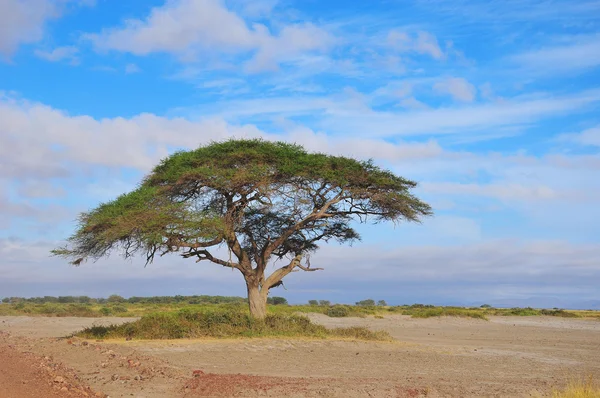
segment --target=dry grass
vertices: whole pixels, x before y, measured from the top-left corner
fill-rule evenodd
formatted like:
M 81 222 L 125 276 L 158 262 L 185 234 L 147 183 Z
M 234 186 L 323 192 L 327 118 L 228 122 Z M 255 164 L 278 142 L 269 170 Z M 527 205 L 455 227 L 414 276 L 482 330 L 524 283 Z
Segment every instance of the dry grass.
M 600 388 L 594 382 L 592 377 L 591 377 L 584 381 L 579 380 L 569 383 L 567 387 L 561 390 L 554 390 L 551 396 L 554 398 L 600 398 Z

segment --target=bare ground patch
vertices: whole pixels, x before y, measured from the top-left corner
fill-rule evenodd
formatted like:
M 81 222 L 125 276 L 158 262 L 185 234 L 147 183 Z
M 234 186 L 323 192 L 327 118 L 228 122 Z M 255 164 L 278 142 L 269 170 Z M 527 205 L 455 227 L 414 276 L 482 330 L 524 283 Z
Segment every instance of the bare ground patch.
M 99 321 L 95 319 L 67 318 L 0 318 L 0 330 L 9 330 L 12 336 L 0 341 L 0 345 L 9 344 L 22 352 L 28 351 L 42 357 L 47 356 L 70 367 L 82 383 L 111 396 L 163 397 L 202 396 L 342 397 L 447 396 L 455 397 L 508 396 L 518 397 L 562 387 L 568 380 L 586 375 L 600 376 L 600 322 L 580 319 L 562 319 L 506 317 L 489 321 L 451 318 L 412 319 L 402 316 L 390 316 L 383 319 L 363 318 L 336 319 L 314 315 L 312 319 L 329 327 L 357 325 L 387 331 L 398 340 L 394 343 L 268 339 L 148 341 L 91 341 L 57 338 Z

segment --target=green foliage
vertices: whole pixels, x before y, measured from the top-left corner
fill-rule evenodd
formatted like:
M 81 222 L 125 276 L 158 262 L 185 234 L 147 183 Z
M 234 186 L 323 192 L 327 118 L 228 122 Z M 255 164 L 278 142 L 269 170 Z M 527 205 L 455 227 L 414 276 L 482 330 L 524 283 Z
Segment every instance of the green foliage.
M 56 297 L 50 298 L 11 298 L 13 304 L 7 303 L 0 305 L 0 315 L 80 316 L 88 317 L 99 316 L 143 316 L 151 313 L 162 312 L 174 313 L 182 310 L 195 311 L 243 311 L 247 304 L 246 300 L 240 297 L 206 296 L 157 296 L 155 297 L 133 297 L 122 303 L 108 303 L 106 299 L 98 299 L 92 298 L 90 304 L 72 303 L 59 303 Z M 268 313 L 275 314 L 291 315 L 297 313 L 320 313 L 331 316 L 364 317 L 369 315 L 378 316 L 385 314 L 400 314 L 418 317 L 453 316 L 463 316 L 481 319 L 490 316 L 543 316 L 600 318 L 600 311 L 577 311 L 558 309 L 513 308 L 509 309 L 484 308 L 438 307 L 431 305 L 416 304 L 409 306 L 394 306 L 382 308 L 381 306 L 362 306 L 340 305 L 331 306 L 319 305 L 269 305 Z
M 327 309 L 327 315 L 330 317 L 346 317 L 350 315 L 350 311 L 346 306 L 340 305 L 336 305 Z
M 121 296 L 114 294 L 110 296 L 109 296 L 107 300 L 110 303 L 124 303 L 126 300 Z
M 458 307 L 418 307 L 408 308 L 403 311 L 403 315 L 410 315 L 414 318 L 424 318 L 445 316 L 477 318 L 487 320 L 485 313 L 479 310 L 474 310 Z
M 498 311 L 498 313 L 503 315 L 510 316 L 508 315 L 519 316 L 533 316 L 540 315 L 540 311 L 530 307 L 525 307 L 527 308 L 514 308 L 503 310 Z
M 147 315 L 135 322 L 120 325 L 104 326 L 94 326 L 83 330 L 78 336 L 86 338 L 96 338 L 109 339 L 114 338 L 161 339 L 198 338 L 206 337 L 221 338 L 254 337 L 273 337 L 277 336 L 294 337 L 329 338 L 346 338 L 366 340 L 389 340 L 390 336 L 386 333 L 369 331 L 365 328 L 348 328 L 328 329 L 323 326 L 314 324 L 307 317 L 295 315 L 270 314 L 263 320 L 257 320 L 251 317 L 249 313 L 242 311 L 229 310 L 223 311 L 198 311 L 182 310 L 175 313 L 158 313 Z
M 356 303 L 357 306 L 375 306 L 376 303 L 375 302 L 373 299 L 367 299 L 365 300 L 364 300 L 357 302 Z
M 349 158 L 309 152 L 295 144 L 257 140 L 230 140 L 210 144 L 191 151 L 178 152 L 161 161 L 136 189 L 81 215 L 78 228 L 67 246 L 54 250 L 53 254 L 65 257 L 78 265 L 87 258 L 97 259 L 117 250 L 126 257 L 142 252 L 150 262 L 157 253 L 179 252 L 183 256 L 206 260 L 225 266 L 252 271 L 251 265 L 266 264 L 271 256 L 291 258 L 318 249 L 317 242 L 333 240 L 343 243 L 358 239 L 360 235 L 350 226 L 352 221 L 417 221 L 432 213 L 430 206 L 416 198 L 410 191 L 417 183 L 398 176 L 373 164 Z M 224 243 L 235 253 L 239 265 L 213 257 L 207 249 Z
M 492 306 L 488 304 L 484 304 L 479 307 L 481 308 L 492 308 Z
M 331 305 L 330 301 L 326 300 L 319 300 L 318 305 L 323 306 L 329 306 Z
M 110 307 L 112 313 L 117 314 L 122 314 L 128 312 L 128 310 L 126 306 L 117 304 Z
M 99 311 L 103 316 L 107 316 L 112 315 L 112 309 L 109 307 L 104 306 L 106 307 L 100 307 Z
M 309 300 L 308 303 L 310 305 L 315 306 L 319 305 L 319 302 L 316 300 Z
M 377 303 L 378 306 L 387 306 L 387 304 L 385 300 L 379 300 Z
M 280 297 L 275 296 L 273 297 L 268 297 L 267 300 L 267 304 L 274 305 L 288 305 L 287 299 Z

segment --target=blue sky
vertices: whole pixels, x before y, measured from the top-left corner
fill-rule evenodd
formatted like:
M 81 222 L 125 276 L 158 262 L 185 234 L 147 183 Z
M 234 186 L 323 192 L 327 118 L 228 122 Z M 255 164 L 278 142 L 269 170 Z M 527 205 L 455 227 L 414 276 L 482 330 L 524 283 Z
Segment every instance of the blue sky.
M 369 159 L 419 183 L 417 193 L 432 204 L 437 215 L 420 225 L 358 226 L 364 240 L 351 247 L 323 246 L 311 261 L 327 269 L 322 273 L 294 274 L 286 279 L 288 291 L 274 291 L 296 303 L 316 298 L 348 303 L 369 297 L 395 303 L 518 303 L 551 306 L 589 306 L 600 299 L 600 177 L 600 0 L 532 0 L 478 1 L 456 0 L 375 1 L 189 0 L 119 2 L 111 0 L 0 0 L 0 296 L 62 294 L 110 295 L 207 294 L 245 295 L 242 277 L 209 264 L 198 264 L 173 257 L 163 258 L 144 269 L 141 260 L 125 261 L 117 256 L 75 268 L 47 254 L 73 231 L 77 214 L 132 188 L 159 159 L 178 149 L 193 148 L 216 139 L 251 137 L 297 142 L 311 150 Z

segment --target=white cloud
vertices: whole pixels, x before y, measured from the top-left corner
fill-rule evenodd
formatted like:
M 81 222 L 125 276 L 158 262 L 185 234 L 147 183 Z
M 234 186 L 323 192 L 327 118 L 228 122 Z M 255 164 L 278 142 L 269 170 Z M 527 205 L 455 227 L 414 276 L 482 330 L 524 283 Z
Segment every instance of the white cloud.
M 415 52 L 415 53 L 428 55 L 435 59 L 442 60 L 445 56 L 439 45 L 437 38 L 433 34 L 423 31 L 416 32 L 416 36 L 410 36 L 407 32 L 396 30 L 391 30 L 388 34 L 387 41 L 389 46 L 400 52 Z
M 549 47 L 545 47 L 513 56 L 511 60 L 529 70 L 536 75 L 550 75 L 562 73 L 583 71 L 600 66 L 600 35 L 596 34 L 582 37 L 575 37 L 569 42 Z
M 89 116 L 73 116 L 41 104 L 7 98 L 0 99 L 0 157 L 4 160 L 0 165 L 0 177 L 45 179 L 55 177 L 63 177 L 69 174 L 69 164 L 78 164 L 78 168 L 96 165 L 115 167 L 132 167 L 144 171 L 148 170 L 161 158 L 167 155 L 172 148 L 194 148 L 209 141 L 230 138 L 261 137 L 302 142 L 311 150 L 323 150 L 325 145 L 332 151 L 338 153 L 352 153 L 363 158 L 378 156 L 393 159 L 434 156 L 442 150 L 434 141 L 408 144 L 392 144 L 370 139 L 351 139 L 332 140 L 323 135 L 316 134 L 310 130 L 292 126 L 286 134 L 270 135 L 251 125 L 232 125 L 217 117 L 192 122 L 182 118 L 167 118 L 149 114 L 142 114 L 129 118 L 95 119 Z
M 54 1 L 47 0 L 2 0 L 0 3 L 0 54 L 6 57 L 8 57 L 14 53 L 20 44 L 37 42 L 43 37 L 45 21 L 49 19 L 59 17 L 59 12 Z
M 82 6 L 93 6 L 96 0 L 0 0 L 0 55 L 9 58 L 17 49 L 21 44 L 34 43 L 40 41 L 44 36 L 44 28 L 47 21 L 61 16 L 67 4 L 72 3 Z
M 373 137 L 459 134 L 472 136 L 476 131 L 478 139 L 485 139 L 486 134 L 494 134 L 494 129 L 526 125 L 567 113 L 583 112 L 591 105 L 600 102 L 600 90 L 589 90 L 566 96 L 557 96 L 543 95 L 513 98 L 492 103 L 476 104 L 407 111 L 378 111 L 368 108 L 358 113 L 355 106 L 347 101 L 340 100 L 339 96 L 324 97 L 312 96 L 280 97 L 270 97 L 246 100 L 236 100 L 219 102 L 190 109 L 179 109 L 178 112 L 195 115 L 212 115 L 222 117 L 227 120 L 249 117 L 257 121 L 272 121 L 274 117 L 309 116 L 316 119 L 317 126 L 329 133 L 362 136 L 367 132 Z
M 580 133 L 569 134 L 565 134 L 558 137 L 558 140 L 561 141 L 572 142 L 580 145 L 600 147 L 600 126 L 596 126 L 585 130 Z
M 259 71 L 275 68 L 278 62 L 308 51 L 323 51 L 331 45 L 333 40 L 327 32 L 309 23 L 283 26 L 277 35 L 272 34 L 266 26 L 256 23 L 250 29 L 243 18 L 226 7 L 221 0 L 173 0 L 160 7 L 155 7 L 144 20 L 127 20 L 122 28 L 105 29 L 101 33 L 84 35 L 100 50 L 113 50 L 132 53 L 138 55 L 145 55 L 156 52 L 163 52 L 175 54 L 186 59 L 192 59 L 201 56 L 205 58 L 210 53 L 240 54 L 257 53 L 247 66 L 250 71 Z
M 77 64 L 79 61 L 77 55 L 79 51 L 76 47 L 72 46 L 64 46 L 62 47 L 58 47 L 50 51 L 36 50 L 35 49 L 34 54 L 40 58 L 44 59 L 51 62 L 55 62 L 63 60 L 69 60 L 73 64 Z
M 421 188 L 426 192 L 438 194 L 443 194 L 473 196 L 473 195 L 490 197 L 505 200 L 534 201 L 554 199 L 558 198 L 560 194 L 550 187 L 541 185 L 533 186 L 528 186 L 512 183 L 504 183 L 480 184 L 468 183 L 464 184 L 458 183 L 424 183 Z
M 53 184 L 47 181 L 26 181 L 20 185 L 17 191 L 20 196 L 26 198 L 42 198 L 61 197 L 65 195 L 66 191 L 61 187 Z
M 476 91 L 475 87 L 464 78 L 450 77 L 442 81 L 435 83 L 433 87 L 434 91 L 435 91 L 441 94 L 446 94 L 452 96 L 456 100 L 466 102 L 471 102 L 475 99 Z
M 399 106 L 409 109 L 425 109 L 429 108 L 426 104 L 418 100 L 414 97 L 410 97 L 406 98 L 400 99 Z

